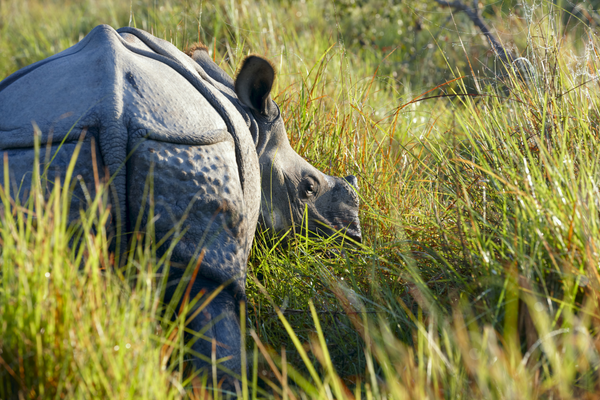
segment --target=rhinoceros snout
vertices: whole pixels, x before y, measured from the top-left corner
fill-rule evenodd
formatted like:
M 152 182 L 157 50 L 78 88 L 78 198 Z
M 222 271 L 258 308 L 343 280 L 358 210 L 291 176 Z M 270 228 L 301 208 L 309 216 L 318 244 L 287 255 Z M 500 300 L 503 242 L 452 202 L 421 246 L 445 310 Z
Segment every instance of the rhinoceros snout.
M 346 236 L 359 243 L 362 243 L 362 237 L 360 225 L 357 220 L 356 222 L 351 223 L 346 230 Z
M 325 229 L 321 225 L 317 231 L 325 236 L 329 236 L 337 232 L 341 232 L 347 237 L 359 243 L 362 243 L 362 238 L 360 222 L 358 217 L 359 207 L 358 183 L 355 176 L 351 175 L 344 178 L 333 178 L 336 182 L 334 188 L 320 198 L 315 204 L 317 211 L 318 218 L 324 217 L 324 222 L 330 229 Z

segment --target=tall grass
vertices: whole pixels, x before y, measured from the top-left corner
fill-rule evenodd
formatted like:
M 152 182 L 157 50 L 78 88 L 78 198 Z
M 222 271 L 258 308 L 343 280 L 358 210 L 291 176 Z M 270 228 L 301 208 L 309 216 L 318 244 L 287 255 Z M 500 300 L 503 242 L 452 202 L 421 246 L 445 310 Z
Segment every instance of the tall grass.
M 338 2 L 132 2 L 130 6 L 89 2 L 31 2 L 26 6 L 16 2 L 1 2 L 0 47 L 0 70 L 6 74 L 74 43 L 95 24 L 135 25 L 184 47 L 200 38 L 220 65 L 232 75 L 239 61 L 250 51 L 268 55 L 279 69 L 273 96 L 279 102 L 293 148 L 326 174 L 359 177 L 364 245 L 343 248 L 334 240 L 315 241 L 302 236 L 284 244 L 261 236 L 252 250 L 248 282 L 247 354 L 251 367 L 239 390 L 243 397 L 270 395 L 286 398 L 591 398 L 598 390 L 599 243 L 598 184 L 598 39 L 584 24 L 566 25 L 562 10 L 552 3 L 509 5 L 503 19 L 487 14 L 508 46 L 513 38 L 520 58 L 514 65 L 502 65 L 489 53 L 463 17 L 440 12 L 433 4 L 407 10 L 397 5 Z M 152 275 L 165 260 L 155 258 L 150 241 L 142 240 L 123 271 L 113 268 L 102 223 L 108 216 L 99 199 L 81 216 L 82 226 L 68 227 L 64 219 L 66 192 L 58 186 L 47 198 L 35 193 L 24 206 L 12 201 L 6 183 L 3 190 L 0 350 L 4 394 L 14 386 L 30 397 L 203 397 L 200 381 L 182 373 L 182 362 L 162 363 L 168 352 L 173 360 L 183 360 L 186 349 L 172 336 L 177 325 L 161 319 L 159 298 Z M 424 98 L 459 93 L 457 97 Z
M 165 325 L 159 320 L 160 299 L 157 295 L 154 273 L 159 265 L 148 244 L 141 245 L 124 269 L 114 269 L 114 252 L 109 251 L 109 241 L 105 227 L 110 214 L 107 193 L 100 184 L 97 198 L 88 200 L 88 210 L 81 210 L 79 224 L 69 226 L 68 219 L 73 173 L 75 157 L 64 181 L 49 182 L 51 190 L 47 193 L 44 169 L 34 168 L 31 188 L 19 188 L 11 183 L 7 172 L 0 193 L 2 203 L 0 240 L 2 245 L 0 281 L 0 365 L 0 398 L 8 398 L 44 398 L 177 398 L 180 391 L 169 370 L 159 364 L 163 352 L 160 332 Z M 27 202 L 21 205 L 19 190 L 30 190 Z M 130 269 L 135 271 L 137 278 L 133 286 L 124 276 L 131 276 Z M 3 170 L 8 171 L 8 161 L 5 157 Z

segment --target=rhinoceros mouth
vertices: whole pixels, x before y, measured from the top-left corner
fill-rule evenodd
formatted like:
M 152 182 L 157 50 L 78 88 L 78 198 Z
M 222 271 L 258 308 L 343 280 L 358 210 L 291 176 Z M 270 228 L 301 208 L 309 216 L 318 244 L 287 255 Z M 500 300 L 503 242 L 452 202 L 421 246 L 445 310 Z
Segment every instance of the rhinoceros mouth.
M 328 237 L 335 237 L 343 241 L 346 237 L 358 243 L 362 243 L 362 235 L 357 213 L 354 215 L 343 215 L 337 212 L 321 214 L 317 209 L 314 204 L 310 204 L 307 208 L 309 222 L 307 227 L 309 236 Z
M 340 239 L 348 238 L 358 243 L 362 243 L 362 236 L 360 227 L 358 223 L 353 221 L 345 225 L 331 225 L 319 220 L 313 220 L 314 226 L 312 230 L 309 226 L 309 235 L 313 237 L 331 237 L 336 236 Z
M 346 230 L 344 233 L 344 235 L 348 237 L 350 239 L 358 243 L 362 243 L 362 236 L 360 232 L 361 231 L 350 230 Z

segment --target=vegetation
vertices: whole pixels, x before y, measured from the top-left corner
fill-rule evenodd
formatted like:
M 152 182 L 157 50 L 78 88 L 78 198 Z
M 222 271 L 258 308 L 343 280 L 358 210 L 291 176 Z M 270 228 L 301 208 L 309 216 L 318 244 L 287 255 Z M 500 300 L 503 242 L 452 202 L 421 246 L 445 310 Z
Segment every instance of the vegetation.
M 250 51 L 268 56 L 279 70 L 273 97 L 280 104 L 293 148 L 319 169 L 334 176 L 356 175 L 359 180 L 364 244 L 341 247 L 333 241 L 297 237 L 286 245 L 261 236 L 252 250 L 248 280 L 247 357 L 252 366 L 240 389 L 240 395 L 292 398 L 591 398 L 600 388 L 600 274 L 599 112 L 597 15 L 592 7 L 562 8 L 558 2 L 487 3 L 482 11 L 504 46 L 519 56 L 513 65 L 502 65 L 467 17 L 441 8 L 434 2 L 413 5 L 385 0 L 194 2 L 180 0 L 123 2 L 7 0 L 0 2 L 0 78 L 74 44 L 99 23 L 142 28 L 183 48 L 200 39 L 225 70 L 233 75 L 240 60 Z M 30 202 L 22 205 L 14 198 L 15 188 L 3 182 L 0 234 L 0 398 L 19 391 L 19 398 L 198 398 L 228 394 L 204 391 L 200 378 L 186 373 L 180 321 L 163 320 L 154 273 L 169 260 L 156 258 L 151 225 L 120 262 L 111 255 L 102 222 L 108 217 L 105 192 L 91 202 L 77 226 L 66 226 L 69 181 L 58 184 L 45 200 L 39 183 L 31 188 Z

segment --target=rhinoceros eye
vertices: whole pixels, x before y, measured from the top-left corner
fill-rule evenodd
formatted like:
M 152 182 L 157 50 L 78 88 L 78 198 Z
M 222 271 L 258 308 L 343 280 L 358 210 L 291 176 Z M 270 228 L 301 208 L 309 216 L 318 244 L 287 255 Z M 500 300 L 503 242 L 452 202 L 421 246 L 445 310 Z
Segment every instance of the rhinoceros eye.
M 309 198 L 313 197 L 316 194 L 317 190 L 317 185 L 315 181 L 311 178 L 307 178 L 303 183 L 303 185 L 302 185 L 304 197 Z

